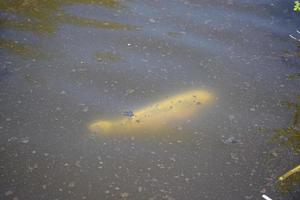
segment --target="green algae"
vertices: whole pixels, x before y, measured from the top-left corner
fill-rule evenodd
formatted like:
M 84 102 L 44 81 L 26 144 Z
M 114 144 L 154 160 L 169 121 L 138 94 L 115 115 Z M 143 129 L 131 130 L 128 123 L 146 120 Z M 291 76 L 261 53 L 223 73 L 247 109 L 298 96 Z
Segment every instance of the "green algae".
M 0 11 L 1 11 L 19 16 L 23 19 L 21 20 L 1 19 L 1 28 L 14 28 L 24 30 L 37 31 L 43 33 L 52 33 L 57 30 L 59 26 L 66 23 L 84 27 L 91 27 L 107 29 L 116 30 L 124 29 L 128 30 L 133 28 L 133 26 L 115 22 L 108 21 L 94 20 L 73 15 L 69 14 L 64 11 L 64 8 L 68 6 L 82 4 L 103 6 L 112 9 L 122 8 L 118 2 L 119 1 L 111 0 L 97 0 L 93 1 L 89 0 L 54 0 L 50 1 L 46 0 L 26 0 L 18 1 L 14 0 L 12 1 L 4 1 L 0 3 Z
M 293 111 L 293 113 L 289 123 L 287 127 L 283 128 L 279 128 L 274 130 L 274 134 L 270 141 L 278 143 L 282 146 L 286 147 L 294 153 L 294 155 L 299 156 L 300 152 L 300 95 L 296 95 L 295 101 L 288 101 L 282 102 L 282 106 L 284 106 L 288 109 Z M 300 175 L 299 171 L 295 172 L 283 179 L 284 175 L 279 177 L 276 185 L 278 189 L 282 192 L 291 192 L 296 185 L 299 185 L 300 181 Z M 288 57 L 295 58 L 300 58 L 300 44 L 297 42 L 297 48 L 295 52 L 286 52 L 283 57 L 288 60 Z M 299 72 L 288 75 L 288 80 L 294 80 L 300 77 L 300 73 Z M 285 173 L 284 172 L 281 174 L 287 174 L 295 169 L 292 169 Z
M 40 49 L 32 45 L 26 44 L 21 43 L 17 41 L 2 39 L 0 39 L 0 49 L 5 49 L 12 53 L 16 54 L 26 59 L 27 58 L 38 58 L 45 57 L 45 56 L 40 50 Z
M 116 54 L 109 52 L 96 52 L 95 55 L 95 59 L 96 57 L 97 61 L 105 61 L 103 62 L 112 61 L 118 61 L 122 60 L 122 57 Z
M 293 80 L 299 78 L 300 78 L 300 73 L 292 73 L 294 74 L 289 74 L 288 77 L 289 80 Z
M 82 17 L 70 14 L 65 11 L 65 8 L 69 6 L 80 5 L 89 5 L 105 7 L 105 8 L 113 10 L 118 10 L 123 8 L 118 0 L 41 0 L 5 0 L 0 2 L 0 13 L 6 13 L 0 16 L 0 29 L 5 30 L 28 31 L 40 36 L 47 35 L 51 35 L 56 33 L 62 25 L 68 24 L 85 28 L 91 28 L 111 30 L 135 30 L 137 27 L 130 25 L 108 20 L 92 19 Z M 1 43 L 1 48 L 5 49 L 18 55 L 24 58 L 33 57 L 40 53 L 35 48 L 28 44 L 20 44 L 22 43 L 15 44 L 2 38 Z

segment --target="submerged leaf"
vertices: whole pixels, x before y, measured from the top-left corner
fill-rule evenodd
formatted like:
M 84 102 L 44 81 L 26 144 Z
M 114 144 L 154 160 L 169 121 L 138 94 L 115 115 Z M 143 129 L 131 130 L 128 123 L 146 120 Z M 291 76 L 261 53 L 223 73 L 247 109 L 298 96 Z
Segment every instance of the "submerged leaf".
M 298 78 L 300 78 L 300 73 L 294 73 L 289 75 L 288 74 L 288 79 L 291 80 Z
M 34 47 L 36 46 L 20 43 L 17 41 L 8 40 L 0 39 L 0 49 L 5 49 L 11 52 L 21 56 L 23 58 L 39 58 L 45 56 L 44 53 L 43 55 L 39 49 L 40 48 Z
M 122 57 L 116 54 L 109 52 L 98 52 L 94 54 L 96 55 L 95 56 L 98 61 L 118 61 L 122 60 Z

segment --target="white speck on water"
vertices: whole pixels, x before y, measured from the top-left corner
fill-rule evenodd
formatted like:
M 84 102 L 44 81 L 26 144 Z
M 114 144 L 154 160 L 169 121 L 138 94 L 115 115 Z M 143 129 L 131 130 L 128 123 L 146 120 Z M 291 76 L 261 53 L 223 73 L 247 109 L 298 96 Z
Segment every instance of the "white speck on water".
M 21 138 L 20 141 L 21 143 L 26 144 L 29 142 L 29 137 L 23 137 L 25 138 Z
M 227 4 L 229 5 L 233 5 L 233 0 L 227 0 Z
M 260 192 L 261 193 L 266 193 L 266 189 L 264 188 L 262 188 Z
M 123 192 L 125 193 L 121 193 L 120 197 L 121 195 L 121 198 L 127 198 L 129 195 L 129 193 Z
M 80 169 L 81 167 L 80 161 L 76 161 L 75 164 L 75 166 L 79 167 Z
M 89 108 L 88 107 L 84 107 L 86 108 L 83 108 L 83 112 L 88 112 Z
M 174 162 L 176 162 L 176 159 L 173 157 L 171 157 L 170 160 Z
M 142 192 L 143 191 L 143 187 L 139 186 L 138 188 L 138 192 Z
M 9 137 L 8 142 L 9 142 L 17 140 L 17 137 L 14 137 L 14 136 L 10 138 Z
M 158 182 L 158 179 L 154 178 L 152 178 L 151 181 L 154 182 Z
M 233 153 L 230 153 L 231 158 L 234 160 L 239 160 L 238 155 L 237 154 L 232 152 Z
M 176 130 L 182 131 L 184 129 L 180 126 L 176 128 L 178 129 Z
M 73 181 L 69 183 L 68 186 L 69 187 L 75 187 L 75 181 L 74 183 Z
M 156 22 L 155 19 L 151 18 L 148 20 L 152 23 L 155 23 Z
M 127 91 L 126 89 L 125 96 L 126 96 L 135 92 L 135 89 L 128 89 Z
M 14 193 L 10 190 L 5 192 L 5 196 L 9 196 L 13 194 Z
M 231 121 L 235 119 L 235 116 L 234 115 L 230 115 L 228 116 Z
M 34 164 L 32 167 L 30 166 L 27 168 L 31 171 L 33 171 L 33 170 L 38 168 L 38 164 Z
M 271 198 L 264 194 L 263 193 L 262 198 L 264 198 L 266 200 L 273 200 Z

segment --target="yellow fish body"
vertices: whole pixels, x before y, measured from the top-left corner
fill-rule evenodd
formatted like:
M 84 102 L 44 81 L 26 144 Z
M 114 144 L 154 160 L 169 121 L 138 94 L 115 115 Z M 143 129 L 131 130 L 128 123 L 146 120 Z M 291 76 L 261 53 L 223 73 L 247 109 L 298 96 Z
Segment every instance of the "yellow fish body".
M 103 134 L 120 133 L 139 133 L 147 131 L 155 132 L 164 130 L 169 128 L 171 123 L 175 123 L 179 120 L 185 119 L 191 116 L 199 111 L 202 105 L 209 103 L 213 100 L 213 95 L 207 91 L 201 90 L 193 90 L 184 93 L 173 96 L 140 109 L 138 109 L 132 112 L 131 116 L 127 117 L 122 117 L 117 119 L 107 120 L 102 120 L 96 121 L 92 123 L 88 127 L 90 131 L 97 133 Z

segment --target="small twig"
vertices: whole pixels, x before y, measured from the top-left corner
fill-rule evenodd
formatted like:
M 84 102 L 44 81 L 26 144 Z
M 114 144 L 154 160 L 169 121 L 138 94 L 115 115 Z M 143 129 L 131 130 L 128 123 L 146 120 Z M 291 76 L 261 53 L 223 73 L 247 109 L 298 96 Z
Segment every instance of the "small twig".
M 298 39 L 292 35 L 290 33 L 289 37 L 299 42 L 300 42 L 300 39 Z M 297 30 L 297 32 L 298 32 L 298 31 Z M 300 35 L 300 32 L 299 33 Z

